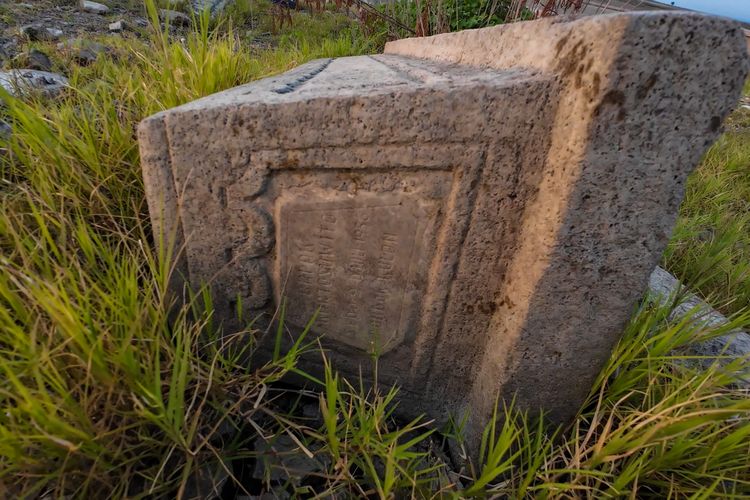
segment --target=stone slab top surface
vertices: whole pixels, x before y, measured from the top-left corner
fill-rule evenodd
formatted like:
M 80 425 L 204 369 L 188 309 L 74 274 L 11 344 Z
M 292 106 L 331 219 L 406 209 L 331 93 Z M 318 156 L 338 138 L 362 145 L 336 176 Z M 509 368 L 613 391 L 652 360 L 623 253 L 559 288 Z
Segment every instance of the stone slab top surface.
M 429 87 L 442 88 L 463 88 L 480 85 L 511 86 L 538 73 L 518 68 L 503 70 L 489 70 L 466 66 L 398 56 L 382 54 L 313 60 L 278 76 L 269 77 L 197 100 L 156 115 L 152 118 L 157 118 L 165 113 L 172 114 L 210 108 L 232 107 L 249 104 L 272 105 L 304 101 L 320 98 L 342 98 L 354 96 L 387 94 L 395 91 Z

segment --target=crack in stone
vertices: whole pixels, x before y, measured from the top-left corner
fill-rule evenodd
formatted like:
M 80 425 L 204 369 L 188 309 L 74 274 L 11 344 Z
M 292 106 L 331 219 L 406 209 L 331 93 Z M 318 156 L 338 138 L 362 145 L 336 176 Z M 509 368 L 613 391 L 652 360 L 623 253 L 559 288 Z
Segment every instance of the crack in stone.
M 326 69 L 333 59 L 328 59 L 322 64 L 313 70 L 282 86 L 274 89 L 272 91 L 278 94 L 286 94 L 296 90 L 305 83 Z

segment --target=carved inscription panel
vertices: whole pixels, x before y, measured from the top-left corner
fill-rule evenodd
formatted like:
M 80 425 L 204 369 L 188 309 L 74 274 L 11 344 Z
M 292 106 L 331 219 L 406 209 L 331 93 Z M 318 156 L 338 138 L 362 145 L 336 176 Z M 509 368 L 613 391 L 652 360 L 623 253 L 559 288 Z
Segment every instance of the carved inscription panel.
M 334 194 L 326 193 L 312 196 L 308 194 L 278 199 L 279 263 L 276 279 L 277 288 L 288 301 L 288 321 L 297 326 L 304 326 L 318 309 L 313 331 L 362 350 L 384 353 L 400 344 L 415 322 L 426 279 L 427 258 L 424 237 L 428 211 L 423 201 L 408 196 L 382 193 Z

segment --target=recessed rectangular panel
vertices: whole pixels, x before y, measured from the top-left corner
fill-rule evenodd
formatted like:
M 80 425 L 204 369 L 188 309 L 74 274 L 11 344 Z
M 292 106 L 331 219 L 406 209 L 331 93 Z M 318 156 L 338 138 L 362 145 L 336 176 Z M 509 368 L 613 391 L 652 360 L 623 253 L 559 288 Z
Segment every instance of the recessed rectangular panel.
M 288 197 L 279 199 L 280 275 L 277 281 L 283 287 L 282 294 L 288 298 L 288 321 L 297 326 L 304 326 L 318 309 L 313 331 L 332 339 L 366 351 L 386 352 L 403 342 L 418 313 L 419 296 L 424 292 L 426 268 L 416 264 L 426 260 L 423 238 L 428 216 L 423 201 L 407 194 L 368 193 L 346 194 L 325 192 L 317 195 Z

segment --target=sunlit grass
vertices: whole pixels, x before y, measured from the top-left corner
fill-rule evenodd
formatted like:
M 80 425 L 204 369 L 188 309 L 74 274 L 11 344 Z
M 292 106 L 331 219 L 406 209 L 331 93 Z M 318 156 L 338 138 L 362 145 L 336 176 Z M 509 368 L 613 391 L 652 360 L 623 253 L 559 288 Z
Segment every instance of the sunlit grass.
M 667 268 L 708 299 L 715 306 L 726 312 L 740 311 L 750 304 L 750 111 L 740 109 L 730 120 L 727 131 L 710 150 L 702 164 L 689 179 L 686 196 L 681 208 L 681 215 L 671 244 L 665 256 Z

